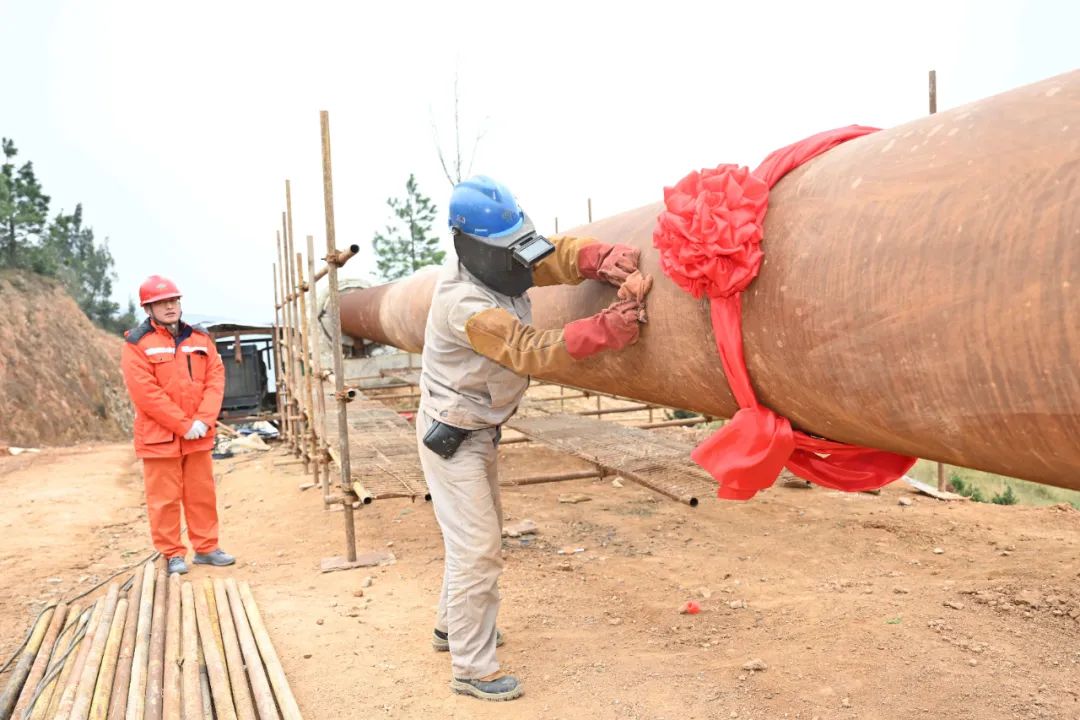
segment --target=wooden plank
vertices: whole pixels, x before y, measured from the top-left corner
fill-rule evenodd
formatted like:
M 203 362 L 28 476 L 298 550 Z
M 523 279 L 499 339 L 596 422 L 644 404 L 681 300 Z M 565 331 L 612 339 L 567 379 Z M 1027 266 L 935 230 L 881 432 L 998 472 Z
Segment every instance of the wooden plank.
M 970 499 L 964 496 L 943 490 L 939 490 L 932 486 L 905 475 L 902 479 L 917 491 L 921 493 L 940 500 L 947 501 L 964 501 Z

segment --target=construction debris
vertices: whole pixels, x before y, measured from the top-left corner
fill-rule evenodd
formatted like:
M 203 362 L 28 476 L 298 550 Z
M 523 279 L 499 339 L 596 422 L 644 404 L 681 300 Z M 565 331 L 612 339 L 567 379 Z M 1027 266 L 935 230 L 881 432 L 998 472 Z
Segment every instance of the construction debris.
M 693 600 L 688 600 L 682 604 L 679 610 L 680 614 L 690 614 L 695 615 L 700 612 L 700 604 Z
M 558 503 L 571 504 L 576 504 L 589 501 L 592 499 L 590 496 L 579 493 L 571 493 L 567 494 L 561 494 L 558 499 Z
M 266 451 L 270 449 L 270 446 L 264 442 L 261 436 L 257 434 L 246 435 L 222 444 L 222 451 L 228 450 L 235 454 Z
M 943 501 L 960 501 L 969 500 L 965 497 L 955 493 L 944 491 L 940 491 L 936 488 L 908 476 L 904 476 L 903 480 L 918 492 Z
M 355 561 L 350 561 L 339 556 L 322 559 L 320 566 L 320 572 L 325 573 L 347 570 L 362 567 L 371 567 L 396 564 L 396 558 L 392 552 L 384 552 L 374 551 L 358 554 Z
M 12 446 L 4 448 L 9 455 L 16 456 L 26 453 L 41 453 L 41 448 L 25 448 Z
M 503 537 L 517 538 L 525 534 L 535 534 L 539 532 L 538 527 L 534 521 L 530 519 L 524 519 L 504 526 L 502 532 Z

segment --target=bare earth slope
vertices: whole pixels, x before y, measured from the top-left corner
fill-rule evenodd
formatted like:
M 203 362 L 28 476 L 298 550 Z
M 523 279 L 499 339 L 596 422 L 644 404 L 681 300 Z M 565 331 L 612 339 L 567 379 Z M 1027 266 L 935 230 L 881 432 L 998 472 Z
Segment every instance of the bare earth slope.
M 56 281 L 27 273 L 4 271 L 0 273 L 0 444 L 28 447 L 68 445 L 86 440 L 119 440 L 129 435 L 132 421 L 132 412 L 118 366 L 123 339 L 114 337 L 95 327 Z

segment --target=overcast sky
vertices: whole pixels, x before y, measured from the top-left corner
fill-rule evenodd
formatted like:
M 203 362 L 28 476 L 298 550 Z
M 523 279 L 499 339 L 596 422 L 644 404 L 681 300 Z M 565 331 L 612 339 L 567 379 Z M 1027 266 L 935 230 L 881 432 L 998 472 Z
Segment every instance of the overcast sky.
M 468 149 L 481 133 L 472 168 L 509 184 L 543 233 L 585 222 L 588 197 L 598 218 L 659 200 L 663 189 L 692 169 L 730 162 L 753 165 L 771 150 L 823 129 L 854 123 L 892 127 L 927 113 L 927 70 L 937 71 L 941 110 L 1080 67 L 1080 2 L 706 2 L 602 3 L 585 2 L 198 2 L 0 0 L 1 135 L 15 139 L 22 160 L 32 160 L 56 211 L 81 203 L 99 238 L 108 237 L 118 272 L 116 299 L 124 303 L 148 273 L 166 274 L 181 284 L 189 313 L 261 319 L 272 318 L 272 268 L 286 177 L 292 180 L 296 238 L 314 234 L 318 250 L 325 249 L 318 111 L 330 111 L 338 244 L 358 243 L 364 249 L 345 274 L 375 274 L 370 238 L 389 219 L 385 198 L 402 193 L 410 172 L 439 207 L 438 231 L 444 235 L 448 184 L 438 164 L 432 128 L 433 118 L 445 146 L 453 145 L 453 77 L 459 76 L 462 134 Z

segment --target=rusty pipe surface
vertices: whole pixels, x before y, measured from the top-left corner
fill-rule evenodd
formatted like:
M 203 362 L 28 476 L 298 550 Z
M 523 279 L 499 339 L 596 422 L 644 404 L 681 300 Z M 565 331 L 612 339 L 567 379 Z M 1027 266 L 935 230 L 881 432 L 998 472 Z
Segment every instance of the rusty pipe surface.
M 790 418 L 797 427 L 825 437 L 1080 490 L 1080 183 L 1080 71 L 1076 71 L 845 143 L 790 173 L 773 189 L 765 225 L 765 261 L 759 276 L 743 296 L 743 330 L 746 361 L 759 401 Z M 642 248 L 642 268 L 656 277 L 640 342 L 622 353 L 604 353 L 545 379 L 718 416 L 730 416 L 736 408 L 715 347 L 706 301 L 696 301 L 663 276 L 651 239 L 659 203 L 599 221 L 569 232 Z M 342 299 L 342 327 L 349 334 L 419 353 L 435 277 L 429 270 L 389 285 L 349 292 Z M 595 281 L 576 286 L 530 290 L 536 326 L 551 329 L 600 310 L 614 299 L 614 289 Z
M 366 289 L 342 291 L 340 297 L 342 331 L 355 338 L 361 338 L 413 352 L 421 352 L 427 315 L 438 269 L 428 268 L 402 280 Z

